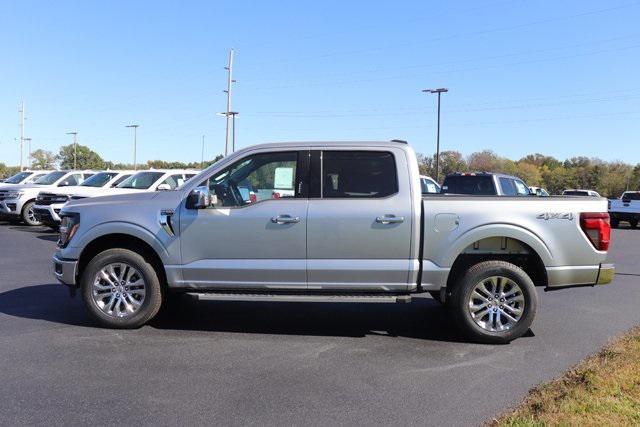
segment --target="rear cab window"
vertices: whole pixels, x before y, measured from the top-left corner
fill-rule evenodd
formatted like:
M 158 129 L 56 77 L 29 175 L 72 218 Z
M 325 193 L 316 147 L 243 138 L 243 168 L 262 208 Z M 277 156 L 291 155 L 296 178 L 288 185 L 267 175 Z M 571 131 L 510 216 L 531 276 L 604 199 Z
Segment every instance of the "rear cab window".
M 442 187 L 442 193 L 449 194 L 482 195 L 496 195 L 497 193 L 492 175 L 451 175 L 446 177 Z

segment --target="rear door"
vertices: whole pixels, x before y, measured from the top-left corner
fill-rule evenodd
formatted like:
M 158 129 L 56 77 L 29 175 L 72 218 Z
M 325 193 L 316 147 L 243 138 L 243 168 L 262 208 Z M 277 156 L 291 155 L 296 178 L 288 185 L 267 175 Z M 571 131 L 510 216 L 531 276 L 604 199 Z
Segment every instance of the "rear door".
M 311 184 L 307 230 L 307 276 L 309 289 L 338 290 L 354 290 L 407 291 L 410 263 L 412 220 L 411 190 L 409 183 L 407 162 L 403 151 L 396 149 L 382 149 L 354 150 L 346 148 L 312 152 L 311 171 Z

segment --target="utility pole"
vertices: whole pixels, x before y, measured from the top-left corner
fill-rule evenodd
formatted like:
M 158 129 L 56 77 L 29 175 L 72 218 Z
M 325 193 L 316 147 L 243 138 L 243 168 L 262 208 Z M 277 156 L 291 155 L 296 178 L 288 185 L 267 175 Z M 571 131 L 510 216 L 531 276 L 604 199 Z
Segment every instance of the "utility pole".
M 228 112 L 217 113 L 217 115 L 224 116 L 228 117 L 227 118 L 228 121 L 230 116 L 231 118 L 231 126 L 230 128 L 231 132 L 231 136 L 230 140 L 231 142 L 230 147 L 230 151 L 231 153 L 235 151 L 235 142 L 236 138 L 235 123 L 235 119 L 238 114 L 239 116 L 239 113 L 235 111 L 230 111 Z M 225 148 L 225 156 L 227 153 L 227 147 L 230 145 L 226 143 Z
M 76 170 L 77 170 L 77 131 L 71 131 L 73 132 L 68 132 L 65 134 L 69 135 L 73 135 L 74 155 L 74 160 L 73 169 Z
M 204 155 L 205 139 L 205 135 L 202 135 L 202 142 L 201 159 L 201 169 L 204 169 Z
M 231 131 L 230 122 L 231 118 L 232 98 L 232 84 L 236 81 L 233 78 L 233 67 L 234 49 L 230 49 L 229 55 L 228 66 L 224 68 L 228 71 L 227 85 L 227 89 L 223 92 L 226 92 L 227 96 L 226 121 L 226 127 L 225 150 L 225 156 L 229 154 L 229 147 L 231 136 Z
M 137 162 L 136 158 L 137 148 L 137 128 L 140 126 L 137 124 L 133 124 L 129 125 L 124 126 L 128 128 L 133 128 L 134 132 L 134 145 L 133 152 L 134 170 L 137 170 Z
M 439 184 L 439 165 L 440 143 L 440 105 L 441 93 L 448 92 L 448 88 L 439 88 L 435 89 L 426 89 L 421 92 L 428 93 L 437 93 L 438 97 L 437 106 L 437 137 L 436 158 L 436 175 L 435 179 Z
M 31 156 L 32 158 L 31 149 L 31 138 L 24 138 L 24 139 L 27 143 L 28 153 L 27 164 L 27 168 L 28 170 L 31 166 Z
M 20 114 L 20 170 L 23 171 L 23 158 L 24 146 L 23 148 L 24 140 L 24 134 L 25 104 L 23 100 L 21 103 L 21 109 L 19 110 Z

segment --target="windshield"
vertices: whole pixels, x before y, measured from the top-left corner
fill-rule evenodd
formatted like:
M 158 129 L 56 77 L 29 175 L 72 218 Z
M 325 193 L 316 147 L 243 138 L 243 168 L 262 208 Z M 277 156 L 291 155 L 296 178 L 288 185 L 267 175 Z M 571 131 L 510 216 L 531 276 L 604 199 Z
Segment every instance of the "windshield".
M 40 178 L 34 182 L 35 184 L 42 185 L 50 185 L 54 183 L 62 177 L 68 173 L 64 171 L 56 171 L 48 174 Z
M 94 187 L 102 187 L 105 185 L 119 173 L 115 172 L 102 172 L 94 175 L 89 178 L 82 183 L 81 186 Z
M 116 188 L 133 189 L 140 189 L 142 190 L 150 188 L 154 183 L 164 175 L 164 172 L 140 172 L 135 174 L 128 178 L 117 186 Z
M 640 200 L 640 192 L 626 192 L 622 194 L 622 199 L 627 200 Z
M 589 196 L 589 194 L 587 191 L 571 190 L 565 190 L 563 193 L 563 195 L 572 196 Z
M 441 192 L 447 194 L 487 195 L 496 195 L 496 190 L 491 176 L 483 175 L 455 175 L 451 176 L 447 176 L 443 184 Z
M 12 176 L 4 181 L 4 183 L 17 184 L 21 183 L 23 180 L 32 174 L 32 172 L 21 172 Z

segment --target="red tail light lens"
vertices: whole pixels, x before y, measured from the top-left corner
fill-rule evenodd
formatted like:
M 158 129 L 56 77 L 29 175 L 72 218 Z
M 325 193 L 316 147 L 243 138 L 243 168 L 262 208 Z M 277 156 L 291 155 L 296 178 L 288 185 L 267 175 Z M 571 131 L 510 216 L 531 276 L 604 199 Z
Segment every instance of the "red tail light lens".
M 608 213 L 580 213 L 580 224 L 583 231 L 596 249 L 602 251 L 607 251 L 610 244 L 610 234 L 611 230 L 610 225 L 610 218 Z

